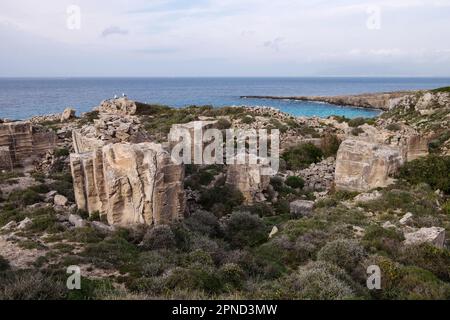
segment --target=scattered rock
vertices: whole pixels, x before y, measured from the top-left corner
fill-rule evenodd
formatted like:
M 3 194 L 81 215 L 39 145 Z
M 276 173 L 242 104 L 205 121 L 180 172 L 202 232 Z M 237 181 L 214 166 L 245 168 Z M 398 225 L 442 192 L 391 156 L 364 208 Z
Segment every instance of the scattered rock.
M 273 238 L 279 231 L 278 227 L 276 226 L 275 225 L 269 235 L 269 239 Z
M 93 228 L 101 232 L 107 233 L 112 232 L 113 232 L 117 229 L 113 226 L 110 226 L 101 222 L 95 221 L 94 220 L 91 224 Z
M 1 228 L 0 230 L 5 231 L 10 231 L 15 228 L 17 227 L 17 223 L 14 221 L 10 221 L 10 222 Z
M 86 221 L 82 219 L 79 215 L 71 214 L 69 216 L 69 222 L 76 228 L 82 228 L 86 226 Z
M 358 195 L 354 198 L 354 202 L 357 203 L 364 203 L 376 200 L 382 197 L 382 193 L 378 191 L 373 191 L 375 192 L 367 193 L 363 193 Z
M 387 221 L 381 226 L 385 229 L 396 228 L 396 227 L 392 222 L 388 221 Z
M 405 238 L 404 245 L 411 245 L 425 243 L 430 243 L 439 248 L 443 248 L 445 243 L 445 229 L 438 227 L 432 227 L 428 228 L 422 228 L 417 231 L 410 233 L 404 234 Z
M 405 225 L 409 223 L 412 220 L 413 214 L 409 212 L 407 213 L 401 218 L 399 222 L 401 225 Z
M 19 230 L 23 230 L 27 228 L 32 224 L 32 220 L 31 219 L 27 217 L 28 218 L 26 218 L 20 222 L 17 228 Z
M 298 201 L 291 202 L 290 205 L 290 212 L 293 216 L 297 217 L 308 216 L 312 214 L 314 205 L 314 201 L 300 200 L 296 200 Z
M 64 207 L 65 206 L 68 204 L 68 199 L 64 196 L 60 195 L 56 194 L 58 195 L 55 195 L 54 199 L 54 203 L 55 205 Z

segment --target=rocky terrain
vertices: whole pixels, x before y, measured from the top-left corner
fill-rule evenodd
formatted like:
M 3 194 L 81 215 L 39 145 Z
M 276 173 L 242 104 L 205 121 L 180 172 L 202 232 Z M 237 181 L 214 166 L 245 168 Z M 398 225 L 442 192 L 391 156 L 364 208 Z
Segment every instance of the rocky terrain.
M 35 117 L 27 121 L 0 120 L 0 299 L 389 299 L 450 299 L 450 253 L 446 239 L 450 226 L 450 89 L 442 88 L 430 91 L 373 94 L 348 97 L 313 97 L 308 100 L 384 109 L 384 113 L 374 119 L 331 117 L 326 119 L 293 117 L 272 108 L 229 107 L 217 109 L 205 105 L 179 109 L 158 105 L 147 105 L 124 98 L 103 101 L 91 112 L 77 116 L 70 107 L 61 114 Z M 176 143 L 173 137 L 184 131 L 192 138 L 194 126 L 219 129 L 278 129 L 280 133 L 281 169 L 273 176 L 263 175 L 262 164 L 175 164 L 169 156 Z M 76 265 L 81 269 L 82 289 L 70 291 L 66 288 L 67 267 Z M 379 291 L 366 288 L 367 266 L 380 266 L 382 287 Z

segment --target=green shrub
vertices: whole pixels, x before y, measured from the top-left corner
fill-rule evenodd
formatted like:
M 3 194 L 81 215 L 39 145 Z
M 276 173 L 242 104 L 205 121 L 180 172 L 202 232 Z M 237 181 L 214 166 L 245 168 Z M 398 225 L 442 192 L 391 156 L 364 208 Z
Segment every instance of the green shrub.
M 399 176 L 409 182 L 413 184 L 426 183 L 434 189 L 439 189 L 450 195 L 450 157 L 443 157 L 435 155 L 430 155 L 430 156 L 418 159 L 407 163 L 401 168 Z
M 250 116 L 251 115 L 246 115 L 246 116 L 242 118 L 242 122 L 245 124 L 250 124 L 254 122 L 255 121 L 254 117 Z
M 343 279 L 348 279 L 344 271 L 336 267 L 322 263 L 313 262 L 303 267 L 300 267 L 297 272 L 287 277 L 281 284 L 282 299 L 296 299 L 329 300 L 339 300 L 352 298 L 354 295 L 354 291 L 349 283 Z
M 8 201 L 15 203 L 18 206 L 25 206 L 34 204 L 40 202 L 42 199 L 40 195 L 35 191 L 31 189 L 28 189 L 24 190 L 16 190 L 9 194 Z
M 322 139 L 321 144 L 321 148 L 324 157 L 335 157 L 342 141 L 334 134 L 326 134 Z
M 448 215 L 450 215 L 450 200 L 447 200 L 444 204 L 442 208 L 443 208 L 445 214 L 446 213 Z
M 228 185 L 223 186 L 216 186 L 210 189 L 204 191 L 201 195 L 199 203 L 207 210 L 214 209 L 213 212 L 220 216 L 228 214 L 232 212 L 233 208 L 243 204 L 244 198 L 241 192 L 233 187 Z
M 301 189 L 303 188 L 305 184 L 304 180 L 300 177 L 294 176 L 289 176 L 286 180 L 286 185 L 292 188 L 297 189 Z
M 328 243 L 319 251 L 317 256 L 319 261 L 320 260 L 326 261 L 336 265 L 350 272 L 355 269 L 359 262 L 364 258 L 365 254 L 364 248 L 355 240 L 340 239 Z
M 145 249 L 150 250 L 167 249 L 174 248 L 176 244 L 175 237 L 170 227 L 166 225 L 161 225 L 151 228 L 146 234 L 142 242 L 142 247 Z
M 22 270 L 24 271 L 6 272 L 0 275 L 0 300 L 57 300 L 64 299 L 67 294 L 67 289 L 64 282 L 52 276 L 39 272 L 28 270 Z
M 218 218 L 213 214 L 207 211 L 197 210 L 192 214 L 189 218 L 185 219 L 185 223 L 189 230 L 196 232 L 200 234 L 204 234 L 213 237 L 220 235 L 221 232 Z
M 365 234 L 363 238 L 363 243 L 366 249 L 373 251 L 377 251 L 389 253 L 395 255 L 397 254 L 400 247 L 404 238 L 402 233 L 392 228 L 387 229 L 377 225 L 370 225 L 366 230 Z
M 57 157 L 66 157 L 70 155 L 70 151 L 66 148 L 59 148 L 54 151 L 54 155 Z
M 430 244 L 425 243 L 420 245 L 408 246 L 403 249 L 398 259 L 404 264 L 409 265 L 416 266 L 428 270 L 441 279 L 445 281 L 450 281 L 450 251 L 444 247 L 444 249 L 438 248 Z
M 370 124 L 370 125 L 374 124 L 374 120 L 370 118 L 366 118 L 359 117 L 352 119 L 348 121 L 348 125 L 351 127 L 355 128 L 360 126 L 364 124 Z
M 245 212 L 236 212 L 231 215 L 229 219 L 226 223 L 225 228 L 226 239 L 235 247 L 239 247 L 254 246 L 259 244 L 267 240 L 268 235 L 268 231 L 262 219 L 255 215 Z
M 317 147 L 311 143 L 307 143 L 305 144 L 301 144 L 297 146 L 290 148 L 283 153 L 282 158 L 286 161 L 287 169 L 292 170 L 300 170 L 306 168 L 313 163 L 319 162 L 323 156 L 323 152 Z
M 221 130 L 230 129 L 232 125 L 227 119 L 221 118 L 219 118 L 217 124 L 217 129 Z
M 387 130 L 391 131 L 396 132 L 401 130 L 401 125 L 400 125 L 396 123 L 392 123 L 387 126 L 386 127 Z
M 364 130 L 358 127 L 355 128 L 354 127 L 351 131 L 351 134 L 354 136 L 358 136 L 362 133 L 364 133 Z
M 243 285 L 243 283 L 245 279 L 245 275 L 241 267 L 236 264 L 232 263 L 227 263 L 222 266 L 219 270 L 219 276 L 225 285 L 228 290 L 236 289 L 240 289 Z

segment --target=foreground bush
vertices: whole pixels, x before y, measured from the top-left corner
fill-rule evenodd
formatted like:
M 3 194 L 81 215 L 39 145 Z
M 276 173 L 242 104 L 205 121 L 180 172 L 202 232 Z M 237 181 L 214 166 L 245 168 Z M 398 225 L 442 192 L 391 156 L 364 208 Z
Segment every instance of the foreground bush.
M 18 271 L 13 273 L 8 272 L 4 274 L 0 275 L 0 300 L 57 300 L 66 298 L 67 293 L 66 290 L 65 283 L 55 278 L 36 271 Z
M 355 269 L 360 261 L 364 258 L 365 254 L 364 248 L 355 240 L 340 239 L 328 243 L 319 251 L 317 256 L 319 260 L 327 261 L 340 267 L 350 272 Z
M 268 232 L 267 228 L 262 219 L 255 215 L 245 212 L 234 212 L 231 216 L 227 222 L 225 228 L 226 239 L 235 247 L 239 247 L 254 246 L 266 240 L 268 236 Z
M 282 281 L 282 285 L 283 299 L 301 299 L 324 300 L 335 300 L 350 299 L 355 295 L 351 285 L 351 280 L 343 270 L 331 264 L 318 262 L 312 262 L 305 266 L 299 268 L 299 270 Z
M 401 168 L 399 176 L 409 182 L 413 184 L 426 183 L 434 189 L 439 189 L 450 195 L 450 157 L 443 157 L 435 155 L 430 155 L 430 156 L 412 161 L 407 163 Z
M 150 229 L 146 234 L 142 242 L 142 247 L 148 250 L 167 249 L 174 248 L 176 244 L 175 237 L 172 231 L 169 226 L 165 225 L 159 225 L 161 226 L 156 226 Z

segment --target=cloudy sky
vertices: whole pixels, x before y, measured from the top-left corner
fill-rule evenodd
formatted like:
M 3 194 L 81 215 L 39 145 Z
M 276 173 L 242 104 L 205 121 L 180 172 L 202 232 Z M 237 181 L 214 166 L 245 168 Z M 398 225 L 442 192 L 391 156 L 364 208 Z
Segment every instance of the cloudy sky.
M 0 76 L 245 76 L 450 76 L 450 0 L 374 0 L 370 1 L 338 0 L 114 0 L 0 0 Z

